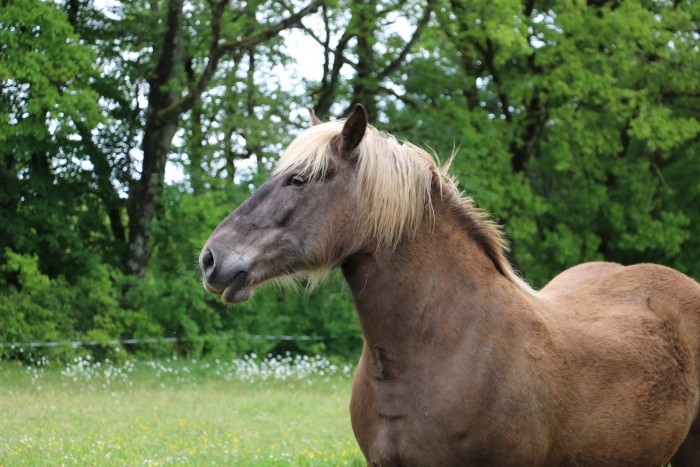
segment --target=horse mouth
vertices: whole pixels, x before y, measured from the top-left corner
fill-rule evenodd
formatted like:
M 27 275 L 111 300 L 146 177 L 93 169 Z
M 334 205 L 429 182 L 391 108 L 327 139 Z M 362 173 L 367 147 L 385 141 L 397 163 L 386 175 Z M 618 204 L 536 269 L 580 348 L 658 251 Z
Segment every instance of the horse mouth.
M 231 284 L 227 286 L 221 294 L 221 298 L 224 303 L 231 304 L 241 303 L 247 300 L 252 296 L 254 289 L 254 285 L 248 282 L 248 271 L 239 271 L 233 278 Z

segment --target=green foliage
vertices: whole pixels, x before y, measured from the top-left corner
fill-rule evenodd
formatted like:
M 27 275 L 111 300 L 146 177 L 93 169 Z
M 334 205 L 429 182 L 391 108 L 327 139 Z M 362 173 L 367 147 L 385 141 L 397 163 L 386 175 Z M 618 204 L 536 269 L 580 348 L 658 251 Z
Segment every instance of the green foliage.
M 292 290 L 282 290 L 272 286 L 264 287 L 256 293 L 252 300 L 229 309 L 226 319 L 239 323 L 246 329 L 252 330 L 256 333 L 268 333 L 276 335 L 294 335 L 323 336 L 325 341 L 271 341 L 267 347 L 258 347 L 257 352 L 278 352 L 289 351 L 307 353 L 321 353 L 345 357 L 345 358 L 359 356 L 362 341 L 359 326 L 354 315 L 354 311 L 347 288 L 339 273 L 337 273 L 310 294 L 301 286 Z
M 47 339 L 58 338 L 56 330 L 56 323 L 51 312 L 32 299 L 45 296 L 50 289 L 51 282 L 49 278 L 38 271 L 38 258 L 34 256 L 22 256 L 6 248 L 4 253 L 5 259 L 1 272 L 7 277 L 12 277 L 12 283 L 6 280 L 3 286 L 2 301 L 0 305 L 0 315 L 3 325 L 0 330 L 3 342 L 9 342 L 22 341 L 29 338 Z
M 39 271 L 37 256 L 23 255 L 6 249 L 4 253 L 4 265 L 0 270 L 0 298 L 0 321 L 4 324 L 0 329 L 0 341 L 7 343 L 84 340 L 96 340 L 102 343 L 98 349 L 92 349 L 97 356 L 112 356 L 119 351 L 115 346 L 107 344 L 108 340 L 131 337 L 137 335 L 152 335 L 160 330 L 145 318 L 144 314 L 120 307 L 116 274 L 105 265 L 97 264 L 80 276 L 73 285 L 60 276 L 52 279 Z M 68 346 L 34 350 L 33 357 L 47 352 L 55 357 L 70 358 L 75 352 Z M 8 352 L 22 358 L 26 350 L 18 347 Z
M 0 147 L 3 151 L 27 138 L 31 141 L 46 140 L 49 134 L 58 139 L 73 133 L 75 122 L 94 125 L 99 119 L 99 113 L 96 103 L 98 96 L 87 84 L 91 71 L 93 56 L 89 49 L 80 43 L 80 38 L 74 34 L 65 14 L 51 4 L 37 0 L 20 1 L 11 0 L 4 3 L 0 13 L 0 82 L 2 86 L 3 117 L 0 121 Z
M 422 45 L 427 53 L 408 63 L 407 97 L 416 104 L 413 108 L 397 107 L 388 120 L 398 122 L 408 140 L 433 146 L 440 154 L 448 154 L 455 143 L 460 148 L 453 165 L 469 194 L 503 223 L 513 245 L 512 258 L 528 280 L 539 287 L 564 268 L 585 261 L 606 259 L 627 264 L 644 261 L 659 262 L 700 277 L 700 256 L 696 247 L 697 175 L 700 165 L 700 121 L 698 117 L 700 60 L 697 35 L 698 9 L 689 3 L 647 5 L 628 1 L 605 8 L 580 2 L 549 2 L 546 7 L 535 2 L 532 11 L 524 11 L 521 2 L 498 2 L 451 2 L 438 11 L 439 28 L 426 32 Z

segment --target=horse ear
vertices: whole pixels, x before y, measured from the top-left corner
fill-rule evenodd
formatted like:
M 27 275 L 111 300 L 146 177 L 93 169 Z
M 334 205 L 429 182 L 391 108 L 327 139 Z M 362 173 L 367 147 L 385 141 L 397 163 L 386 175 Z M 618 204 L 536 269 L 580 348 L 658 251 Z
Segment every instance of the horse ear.
M 342 148 L 343 154 L 348 155 L 359 145 L 365 133 L 368 122 L 368 115 L 363 105 L 359 104 L 356 104 L 345 122 L 341 135 L 342 135 Z
M 307 107 L 308 110 L 310 115 L 310 119 L 313 127 L 314 126 L 322 123 L 321 121 L 316 115 L 312 107 Z

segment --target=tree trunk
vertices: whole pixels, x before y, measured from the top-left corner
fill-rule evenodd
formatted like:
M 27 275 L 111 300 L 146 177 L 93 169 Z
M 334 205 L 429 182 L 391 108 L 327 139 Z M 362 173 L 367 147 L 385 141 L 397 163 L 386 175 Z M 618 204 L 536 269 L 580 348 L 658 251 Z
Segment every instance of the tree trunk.
M 378 92 L 376 78 L 374 72 L 376 68 L 373 46 L 375 36 L 376 22 L 372 20 L 376 15 L 377 6 L 375 0 L 366 0 L 357 5 L 357 45 L 356 49 L 357 59 L 356 74 L 352 82 L 352 95 L 349 110 L 359 103 L 365 105 L 370 121 L 376 121 L 377 109 L 376 101 Z
M 205 136 L 202 130 L 203 122 L 203 106 L 201 101 L 197 101 L 192 107 L 191 112 L 191 130 L 187 147 L 187 156 L 189 160 L 189 168 L 187 172 L 189 173 L 191 190 L 195 194 L 199 194 L 204 191 L 206 183 L 205 184 L 206 173 L 203 167 L 206 141 Z M 193 61 L 191 57 L 185 62 L 185 69 L 187 76 L 188 82 L 197 82 L 193 68 Z
M 171 0 L 168 6 L 166 31 L 157 68 L 153 77 L 149 82 L 148 110 L 143 143 L 143 164 L 140 178 L 134 181 L 130 187 L 128 205 L 129 227 L 129 239 L 125 270 L 128 274 L 141 278 L 145 276 L 149 254 L 150 231 L 149 226 L 154 217 L 158 204 L 158 198 L 163 188 L 167 155 L 177 128 L 180 112 L 163 112 L 175 103 L 181 96 L 179 87 L 174 83 L 183 64 L 183 0 Z

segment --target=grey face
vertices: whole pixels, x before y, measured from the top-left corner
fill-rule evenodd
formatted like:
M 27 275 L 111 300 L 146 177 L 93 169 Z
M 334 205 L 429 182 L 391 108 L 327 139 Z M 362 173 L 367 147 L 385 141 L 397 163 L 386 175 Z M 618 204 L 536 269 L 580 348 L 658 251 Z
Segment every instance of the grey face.
M 215 229 L 203 249 L 200 258 L 204 287 L 212 293 L 220 294 L 225 303 L 236 303 L 249 299 L 256 285 L 266 280 L 300 271 L 315 270 L 337 266 L 352 251 L 353 209 L 355 202 L 355 173 L 351 161 L 334 158 L 324 179 L 311 180 L 304 174 L 283 174 L 275 176 L 262 185 Z
M 241 205 L 219 224 L 206 243 L 199 258 L 204 287 L 210 292 L 220 295 L 225 303 L 238 303 L 250 298 L 256 286 L 264 281 L 298 272 L 332 268 L 339 265 L 350 255 L 362 247 L 356 200 L 356 165 L 355 150 L 362 139 L 367 125 L 367 116 L 363 107 L 357 105 L 344 124 L 342 131 L 331 146 L 338 149 L 331 155 L 325 175 L 321 178 L 311 179 L 307 173 L 284 173 L 274 176 L 262 185 Z

